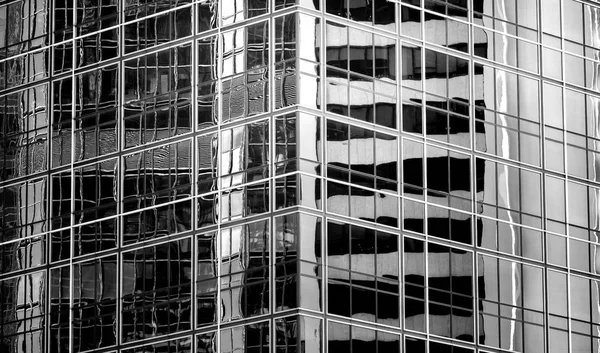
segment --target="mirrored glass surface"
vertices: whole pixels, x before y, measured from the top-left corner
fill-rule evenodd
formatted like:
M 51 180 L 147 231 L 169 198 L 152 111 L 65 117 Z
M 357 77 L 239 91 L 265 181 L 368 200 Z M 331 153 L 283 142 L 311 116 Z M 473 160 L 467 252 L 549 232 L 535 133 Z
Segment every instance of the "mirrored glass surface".
M 221 301 L 221 320 L 225 322 L 264 314 L 270 312 L 269 296 L 271 289 L 269 282 L 270 267 L 268 262 L 271 255 L 270 244 L 271 240 L 269 222 L 261 221 L 226 229 L 221 231 L 220 281 Z
M 189 239 L 180 240 L 127 252 L 123 254 L 121 282 L 122 287 L 121 304 L 121 329 L 123 342 L 130 342 L 150 337 L 188 330 L 191 325 L 191 276 L 192 272 L 191 243 Z
M 219 347 L 221 352 L 225 353 L 244 352 L 252 351 L 263 353 L 268 353 L 271 345 L 270 322 L 257 322 L 259 323 L 249 324 L 242 326 L 238 326 L 222 330 L 220 336 L 220 342 Z
M 41 271 L 6 279 L 0 280 L 0 294 L 2 310 L 0 312 L 0 322 L 3 328 L 2 337 L 2 345 L 7 352 L 42 352 L 46 351 L 44 342 L 46 335 L 43 329 L 48 326 L 47 316 L 48 308 L 46 297 L 47 275 L 45 271 Z
M 48 159 L 49 109 L 48 104 L 49 96 L 48 85 L 42 85 L 2 97 L 0 100 L 2 107 L 0 111 L 0 137 L 0 148 L 3 156 L 0 162 L 0 180 L 6 180 L 42 171 L 48 169 Z
M 116 255 L 73 265 L 73 328 L 72 335 L 74 350 L 79 352 L 114 345 L 116 341 L 116 334 L 114 330 L 117 318 L 118 278 Z

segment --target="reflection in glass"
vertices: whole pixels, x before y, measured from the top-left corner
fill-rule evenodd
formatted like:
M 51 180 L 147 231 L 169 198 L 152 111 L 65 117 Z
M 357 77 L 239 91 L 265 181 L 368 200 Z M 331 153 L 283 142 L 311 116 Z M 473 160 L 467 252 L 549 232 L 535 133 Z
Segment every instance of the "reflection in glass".
M 122 267 L 122 290 L 121 303 L 122 307 L 121 322 L 122 342 L 130 342 L 150 337 L 188 330 L 191 322 L 190 312 L 192 271 L 191 246 L 189 238 L 148 247 L 124 253 Z
M 275 304 L 278 311 L 299 307 L 322 311 L 322 257 L 321 218 L 302 213 L 296 213 L 275 218 L 275 289 L 276 294 Z
M 474 277 L 473 262 L 473 254 L 469 252 L 432 243 L 427 243 L 427 275 L 429 307 L 428 311 L 429 333 L 471 342 L 474 341 L 474 331 L 473 282 Z
M 0 180 L 6 180 L 42 171 L 47 169 L 48 129 L 48 102 L 49 96 L 48 85 L 42 85 L 4 96 L 0 98 L 0 132 L 0 176 Z
M 119 129 L 118 125 L 119 91 L 117 85 L 119 75 L 117 66 L 110 66 L 76 76 L 76 113 L 75 122 L 76 126 L 75 137 L 75 156 L 76 160 L 82 160 L 108 154 L 117 150 L 119 141 L 118 134 Z
M 75 265 L 73 273 L 73 328 L 72 335 L 74 351 L 76 352 L 110 346 L 116 344 L 116 335 L 114 328 L 117 319 L 118 277 L 116 255 L 86 262 Z
M 396 41 L 390 38 L 341 25 L 328 22 L 326 26 L 326 59 L 327 69 L 326 102 L 328 111 L 347 116 L 364 121 L 393 128 L 397 126 L 396 119 L 396 86 L 392 83 L 396 82 Z
M 269 222 L 261 221 L 226 229 L 221 231 L 221 276 L 220 280 L 221 300 L 221 319 L 225 322 L 263 314 L 270 312 L 269 297 L 271 291 L 269 280 L 270 239 Z
M 139 145 L 164 139 L 186 133 L 191 131 L 191 46 L 185 45 L 164 50 L 124 62 L 124 108 L 125 148 Z
M 544 347 L 544 300 L 543 273 L 540 268 L 502 259 L 484 255 L 478 255 L 480 276 L 484 275 L 485 283 L 480 282 L 479 287 L 478 299 L 480 303 L 480 321 L 485 334 L 485 338 L 480 337 L 480 342 L 495 347 L 519 351 L 540 351 L 540 347 Z M 554 293 L 558 293 L 558 286 L 550 290 Z M 549 310 L 560 310 L 559 308 L 553 309 Z M 516 281 L 517 277 L 522 280 Z
M 335 222 L 327 222 L 327 229 L 328 240 L 327 249 L 328 277 L 328 309 L 330 313 L 397 327 L 400 323 L 399 288 L 398 235 L 352 225 L 346 225 Z
M 220 344 L 219 346 L 220 352 L 227 353 L 247 352 L 268 353 L 271 342 L 270 326 L 269 322 L 259 322 L 221 330 L 220 335 Z
M 213 324 L 217 322 L 217 293 L 218 289 L 217 282 L 217 268 L 218 264 L 217 243 L 217 235 L 214 231 L 210 233 L 199 235 L 197 242 L 197 276 L 196 280 L 197 320 L 198 325 Z
M 123 242 L 127 244 L 191 229 L 191 201 L 185 201 L 174 203 L 170 202 L 187 198 L 191 196 L 191 140 L 185 140 L 181 142 L 141 152 L 124 158 L 123 201 L 124 211 L 140 210 L 157 205 L 170 204 L 124 216 L 125 232 Z
M 295 316 L 275 320 L 276 337 L 275 335 L 276 352 L 313 352 L 318 353 L 322 352 L 323 336 L 322 329 L 322 320 L 311 317 L 303 316 Z
M 48 214 L 48 207 L 46 203 L 47 200 L 48 184 L 46 177 L 39 179 L 34 179 L 11 185 L 0 187 L 0 203 L 2 210 L 0 213 L 0 227 L 3 233 L 0 237 L 0 241 L 4 242 L 29 236 L 42 233 L 48 230 L 47 220 Z
M 328 341 L 327 343 L 329 352 L 368 352 L 372 351 L 383 352 L 401 352 L 401 338 L 399 335 L 387 333 L 365 328 L 355 327 L 345 324 L 329 321 L 328 328 Z
M 191 345 L 192 343 L 190 338 L 183 338 L 181 339 L 175 339 L 146 345 L 131 349 L 123 350 L 122 353 L 161 353 L 165 352 L 174 353 L 191 353 Z
M 0 298 L 2 310 L 0 310 L 0 320 L 2 344 L 0 346 L 7 352 L 32 352 L 41 353 L 46 351 L 44 344 L 46 335 L 43 329 L 48 326 L 47 319 L 47 313 L 46 288 L 47 276 L 45 271 L 41 271 L 6 279 L 0 281 Z M 68 312 L 64 312 L 63 319 L 66 315 L 68 321 Z

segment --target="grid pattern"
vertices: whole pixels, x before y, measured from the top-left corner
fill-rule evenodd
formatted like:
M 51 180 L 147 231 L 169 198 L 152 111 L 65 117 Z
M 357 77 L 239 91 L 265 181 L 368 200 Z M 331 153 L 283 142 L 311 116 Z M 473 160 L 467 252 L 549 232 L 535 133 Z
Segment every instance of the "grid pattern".
M 600 96 L 600 5 L 588 0 L 167 0 L 153 2 L 116 0 L 19 0 L 0 4 L 0 352 L 10 353 L 325 352 L 472 352 L 571 353 L 600 351 L 600 267 L 597 263 L 600 185 L 598 120 Z

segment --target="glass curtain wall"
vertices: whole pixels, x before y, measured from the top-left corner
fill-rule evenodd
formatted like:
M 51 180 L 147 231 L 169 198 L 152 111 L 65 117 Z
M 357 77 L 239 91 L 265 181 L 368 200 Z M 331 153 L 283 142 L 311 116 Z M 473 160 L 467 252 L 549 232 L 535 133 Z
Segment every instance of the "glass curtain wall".
M 600 48 L 600 3 L 584 0 L 202 0 L 17 0 L 0 4 L 0 351 L 12 353 L 323 352 L 427 353 L 460 352 L 580 353 L 600 351 L 600 267 L 597 263 L 600 136 L 598 132 Z

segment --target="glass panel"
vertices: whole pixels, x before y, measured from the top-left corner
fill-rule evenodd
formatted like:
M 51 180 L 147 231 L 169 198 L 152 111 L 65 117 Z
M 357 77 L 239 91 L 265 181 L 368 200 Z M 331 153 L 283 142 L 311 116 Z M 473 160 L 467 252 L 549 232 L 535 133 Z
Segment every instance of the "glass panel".
M 0 152 L 3 156 L 0 160 L 0 180 L 6 180 L 42 171 L 47 169 L 48 131 L 48 104 L 49 94 L 47 84 L 4 96 L 0 98 L 0 122 Z
M 425 332 L 425 269 L 424 242 L 420 240 L 404 237 L 404 246 L 403 250 L 404 266 L 404 305 L 405 309 L 404 320 L 404 324 L 407 329 Z
M 275 323 L 276 331 L 276 352 L 297 352 L 302 351 L 318 353 L 322 351 L 322 320 L 310 317 L 299 316 L 289 317 L 281 319 L 276 319 Z
M 119 140 L 119 128 L 118 124 L 119 110 L 119 83 L 118 66 L 114 65 L 76 76 L 76 81 L 75 122 L 76 126 L 75 137 L 75 153 L 76 161 L 100 156 L 117 151 Z
M 221 276 L 220 281 L 222 321 L 226 322 L 268 313 L 270 309 L 269 299 L 271 291 L 269 283 L 269 276 L 270 270 L 269 266 L 270 248 L 271 242 L 269 228 L 269 222 L 263 221 L 252 223 L 221 230 Z
M 182 339 L 177 339 L 155 343 L 150 344 L 131 349 L 123 350 L 124 353 L 160 353 L 164 352 L 175 353 L 192 353 L 191 346 L 192 343 L 190 338 L 184 338 Z M 201 349 L 196 352 L 203 352 Z
M 0 314 L 0 322 L 3 329 L 2 337 L 4 350 L 11 353 L 24 352 L 46 352 L 44 329 L 50 325 L 46 321 L 48 310 L 46 303 L 47 290 L 47 276 L 45 271 L 41 271 L 6 279 L 0 281 L 0 299 L 2 310 Z M 59 315 L 52 316 L 52 323 L 56 323 L 55 319 L 61 316 L 64 322 L 68 323 L 68 312 L 64 312 Z M 66 342 L 68 347 L 68 330 L 63 327 L 63 333 L 67 338 Z M 53 288 L 52 294 L 59 288 Z M 68 298 L 68 288 L 65 294 Z M 51 335 L 56 331 L 51 329 Z
M 240 326 L 222 330 L 220 334 L 220 352 L 226 353 L 247 352 L 268 353 L 271 342 L 270 327 L 269 322 L 260 322 L 250 325 Z
M 47 198 L 48 186 L 46 177 L 39 179 L 33 179 L 16 184 L 3 186 L 0 189 L 0 204 L 2 208 L 2 212 L 0 212 L 0 229 L 4 230 L 0 236 L 0 242 L 7 242 L 15 239 L 24 238 L 31 235 L 43 233 L 48 230 L 47 220 L 48 214 Z
M 217 247 L 217 232 L 213 232 L 197 236 L 197 276 L 196 281 L 197 321 L 198 325 L 215 324 L 217 321 L 217 268 L 218 264 Z
M 469 252 L 432 243 L 428 243 L 427 256 L 429 315 L 429 332 L 438 335 L 471 342 L 474 341 L 474 330 L 473 283 L 474 276 L 473 263 L 473 254 Z
M 124 211 L 138 210 L 191 197 L 191 185 L 191 140 L 184 141 L 157 148 L 144 151 L 124 158 L 123 201 Z M 124 222 L 125 232 L 123 240 L 125 244 L 137 242 L 191 229 L 191 201 L 184 201 L 124 216 Z
M 396 234 L 387 233 L 353 225 L 347 225 L 335 222 L 328 222 L 327 226 L 328 240 L 327 252 L 328 262 L 328 280 L 329 312 L 331 313 L 392 326 L 400 326 L 399 287 L 398 238 Z
M 480 335 L 480 342 L 495 347 L 523 351 L 523 344 L 527 347 L 544 347 L 544 300 L 542 300 L 544 291 L 543 272 L 541 268 L 479 254 L 478 264 L 479 278 L 479 287 L 478 298 L 482 317 L 483 341 Z M 515 334 L 523 338 L 517 342 L 514 339 Z M 516 278 L 522 278 L 518 282 Z
M 117 318 L 118 276 L 118 265 L 116 255 L 73 265 L 73 317 L 72 330 L 73 347 L 76 352 L 110 346 L 116 344 L 116 333 L 114 329 Z
M 190 314 L 192 261 L 191 256 L 191 243 L 189 239 L 175 241 L 128 252 L 123 253 L 122 280 L 123 291 L 121 299 L 122 310 L 121 321 L 122 342 L 129 342 L 150 337 L 178 332 L 190 329 L 191 319 Z
M 192 123 L 191 110 L 191 46 L 187 45 L 168 49 L 125 62 L 124 108 L 125 148 L 159 140 L 190 132 Z

